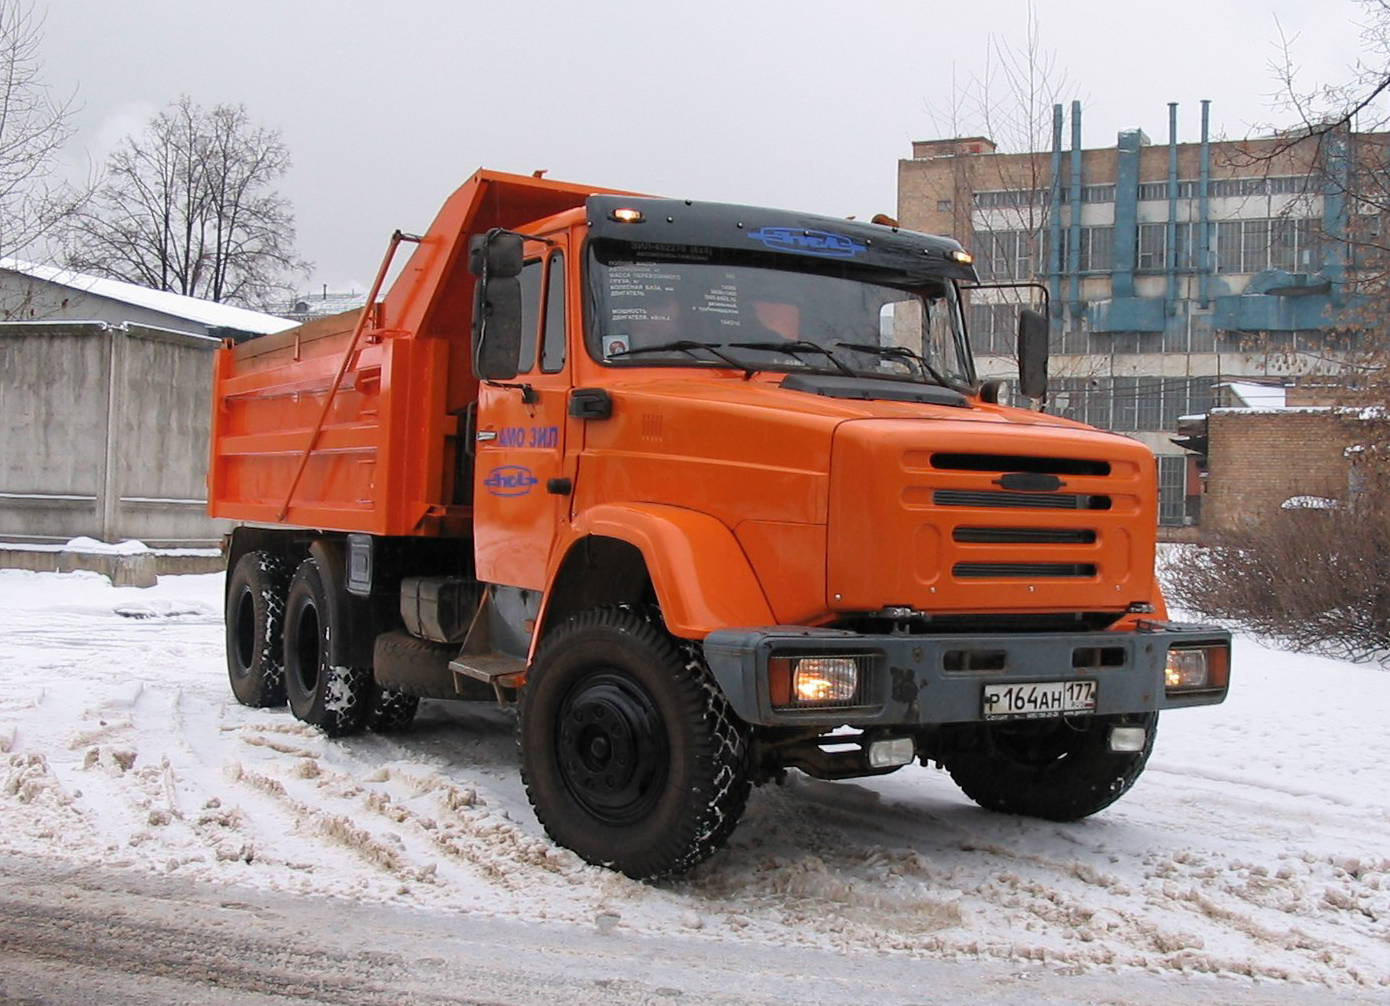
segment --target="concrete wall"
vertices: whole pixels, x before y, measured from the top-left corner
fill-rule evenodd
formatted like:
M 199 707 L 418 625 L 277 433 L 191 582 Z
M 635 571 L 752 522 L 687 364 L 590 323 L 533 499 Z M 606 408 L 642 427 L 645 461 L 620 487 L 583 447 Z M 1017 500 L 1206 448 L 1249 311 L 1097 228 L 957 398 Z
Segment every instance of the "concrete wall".
M 6 439 L 0 458 L 0 540 L 58 543 L 80 535 L 112 542 L 133 537 L 152 545 L 208 544 L 216 542 L 228 525 L 205 517 L 211 362 L 217 339 L 132 325 L 115 327 L 98 323 L 0 324 L 0 428 Z

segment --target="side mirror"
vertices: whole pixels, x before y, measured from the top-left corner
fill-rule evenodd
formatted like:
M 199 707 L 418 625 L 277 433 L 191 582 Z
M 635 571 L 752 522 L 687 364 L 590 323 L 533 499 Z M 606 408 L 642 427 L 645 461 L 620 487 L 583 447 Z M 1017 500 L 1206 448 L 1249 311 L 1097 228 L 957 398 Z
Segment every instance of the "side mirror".
M 469 243 L 469 271 L 479 278 L 475 287 L 472 334 L 474 375 L 480 380 L 491 381 L 512 380 L 518 374 L 522 319 L 522 301 L 519 277 L 523 266 L 523 237 L 494 227 L 486 233 L 472 237 Z
M 1045 396 L 1048 384 L 1049 328 L 1048 319 L 1041 312 L 1023 308 L 1019 315 L 1017 337 L 1017 352 L 1019 368 L 1019 391 L 1028 398 L 1040 399 Z
M 475 377 L 485 381 L 506 381 L 515 378 L 518 374 L 522 323 L 522 300 L 520 280 L 514 276 L 500 277 L 494 275 L 477 282 L 474 303 L 473 338 L 473 366 Z
M 520 235 L 494 228 L 485 234 L 472 236 L 469 245 L 469 272 L 484 279 L 517 277 L 520 273 L 523 265 L 523 239 Z

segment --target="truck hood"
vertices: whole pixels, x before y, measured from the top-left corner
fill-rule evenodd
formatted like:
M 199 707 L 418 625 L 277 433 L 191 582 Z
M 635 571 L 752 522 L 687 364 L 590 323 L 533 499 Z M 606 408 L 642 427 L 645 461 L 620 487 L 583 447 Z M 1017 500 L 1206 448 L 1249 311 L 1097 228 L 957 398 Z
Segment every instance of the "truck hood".
M 827 589 L 830 608 L 843 612 L 871 612 L 903 608 L 927 613 L 1015 612 L 1120 613 L 1133 604 L 1152 600 L 1156 470 L 1152 454 L 1138 442 L 1071 424 L 1032 421 L 1015 413 L 991 416 L 980 409 L 967 418 L 924 423 L 892 419 L 864 419 L 839 424 L 833 438 L 828 516 Z

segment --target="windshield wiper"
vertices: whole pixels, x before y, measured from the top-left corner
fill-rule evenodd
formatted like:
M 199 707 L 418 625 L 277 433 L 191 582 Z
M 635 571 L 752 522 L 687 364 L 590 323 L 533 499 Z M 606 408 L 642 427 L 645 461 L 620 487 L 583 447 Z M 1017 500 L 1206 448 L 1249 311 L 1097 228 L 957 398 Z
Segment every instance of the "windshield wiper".
M 952 383 L 923 356 L 909 348 L 896 346 L 883 346 L 859 343 L 837 342 L 836 347 L 873 354 L 885 359 L 908 360 L 918 365 L 921 369 L 922 374 L 929 376 L 943 387 L 953 387 Z
M 696 350 L 703 350 L 735 369 L 744 371 L 745 378 L 751 377 L 755 370 L 749 367 L 747 363 L 741 362 L 721 351 L 722 343 L 713 343 L 694 340 L 676 340 L 649 346 L 634 347 L 609 354 L 609 358 L 657 352 L 682 351 L 696 357 Z
M 730 348 L 738 348 L 781 352 L 799 359 L 802 352 L 818 353 L 826 357 L 842 374 L 853 377 L 858 375 L 835 357 L 833 350 L 808 340 L 786 340 L 784 341 L 765 341 L 729 343 Z

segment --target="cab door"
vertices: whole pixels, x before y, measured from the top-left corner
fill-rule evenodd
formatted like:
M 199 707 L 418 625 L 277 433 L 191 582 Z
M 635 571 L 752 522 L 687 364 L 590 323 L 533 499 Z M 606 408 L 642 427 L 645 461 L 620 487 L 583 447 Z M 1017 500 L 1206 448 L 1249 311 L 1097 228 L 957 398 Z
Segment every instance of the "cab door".
M 569 519 L 569 494 L 574 474 L 565 454 L 570 367 L 566 347 L 566 234 L 547 235 L 552 243 L 527 242 L 521 278 L 523 307 L 521 352 L 517 378 L 507 382 L 484 382 L 479 386 L 475 441 L 474 525 L 476 576 L 484 582 L 531 589 L 543 589 L 549 556 L 562 521 Z

